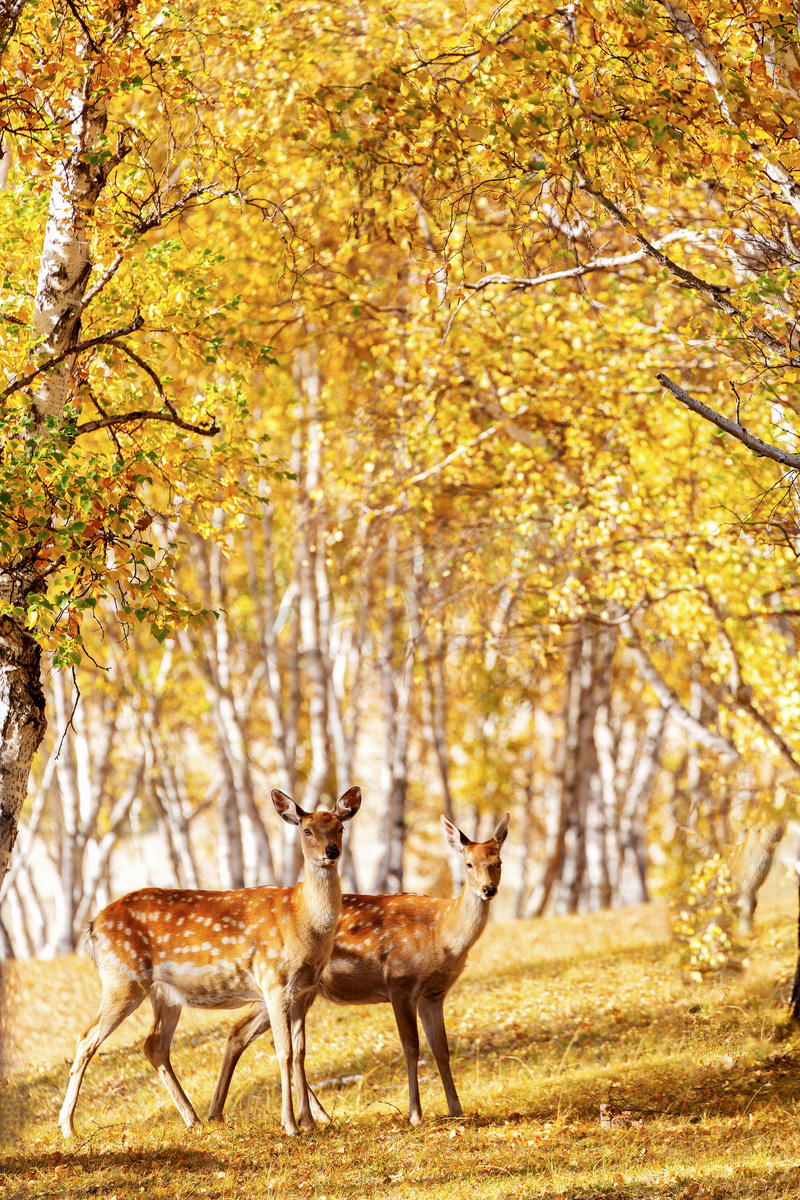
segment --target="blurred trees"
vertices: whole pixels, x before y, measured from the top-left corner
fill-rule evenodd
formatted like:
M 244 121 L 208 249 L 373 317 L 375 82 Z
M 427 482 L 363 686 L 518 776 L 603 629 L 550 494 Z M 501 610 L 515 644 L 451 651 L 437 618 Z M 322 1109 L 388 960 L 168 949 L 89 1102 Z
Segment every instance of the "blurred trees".
M 99 60 L 123 54 L 108 119 L 120 129 L 90 231 L 92 274 L 81 293 L 101 306 L 90 334 L 147 314 L 148 325 L 78 350 L 89 334 L 86 311 L 67 385 L 75 412 L 51 428 L 46 462 L 24 429 L 23 402 L 3 501 L 28 539 L 10 560 L 43 580 L 7 618 L 25 626 L 58 665 L 88 653 L 103 667 L 78 672 L 82 699 L 69 728 L 73 685 L 45 671 L 55 728 L 44 739 L 22 843 L 46 840 L 59 883 L 54 910 L 38 914 L 34 873 L 21 866 L 5 889 L 2 915 L 20 949 L 68 949 L 86 912 L 113 885 L 111 844 L 133 828 L 154 831 L 163 856 L 152 877 L 229 886 L 294 880 L 300 857 L 291 837 L 272 827 L 262 797 L 279 785 L 308 808 L 333 797 L 356 779 L 375 815 L 374 839 L 342 865 L 350 888 L 399 890 L 412 862 L 433 885 L 447 886 L 444 851 L 417 829 L 451 811 L 462 828 L 478 833 L 509 807 L 513 813 L 506 858 L 514 909 L 521 915 L 643 900 L 679 872 L 695 841 L 717 846 L 734 836 L 730 810 L 768 805 L 776 782 L 800 776 L 792 731 L 800 717 L 796 659 L 795 187 L 799 74 L 795 28 L 760 4 L 697 9 L 690 18 L 670 3 L 443 9 L 435 28 L 411 0 L 377 12 L 323 3 L 315 8 L 181 14 L 143 3 L 103 42 Z M 15 157 L 4 195 L 6 239 L 45 236 L 44 162 L 33 155 L 21 125 L 8 142 Z M 17 380 L 36 352 L 25 297 L 34 293 L 16 251 L 18 283 L 4 350 Z M 221 431 L 208 438 L 156 436 L 136 414 L 153 385 L 167 427 L 178 399 L 199 428 L 211 412 Z M 82 432 L 77 404 L 124 416 L 115 446 Z M 70 81 L 37 66 L 31 95 Z M 77 52 L 95 54 L 73 18 L 62 17 Z M 101 643 L 79 618 L 88 604 L 106 631 Z M 726 445 L 704 416 L 759 452 Z M 32 72 L 18 25 L 15 71 Z M 110 32 L 123 18 L 85 9 Z M 199 863 L 202 825 L 215 861 Z

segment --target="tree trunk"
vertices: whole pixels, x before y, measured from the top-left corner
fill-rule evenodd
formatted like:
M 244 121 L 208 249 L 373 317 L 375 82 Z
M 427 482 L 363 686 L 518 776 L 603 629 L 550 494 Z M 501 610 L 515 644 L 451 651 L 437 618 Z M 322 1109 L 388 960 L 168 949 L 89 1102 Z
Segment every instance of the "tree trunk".
M 19 818 L 27 793 L 28 780 L 34 756 L 43 739 L 46 728 L 45 700 L 40 677 L 40 647 L 17 620 L 8 615 L 0 617 L 0 883 L 5 876 L 17 833 Z M 13 585 L 7 585 L 8 576 L 4 573 L 0 577 L 0 600 L 7 601 L 15 598 Z
M 65 354 L 61 362 L 39 377 L 30 400 L 35 422 L 33 437 L 47 436 L 47 418 L 60 418 L 66 401 L 74 357 L 68 352 L 78 342 L 80 331 L 80 308 L 91 272 L 91 229 L 97 203 L 116 160 L 98 153 L 104 137 L 111 92 L 101 77 L 105 62 L 87 33 L 81 44 L 76 69 L 76 86 L 59 116 L 72 149 L 55 167 L 31 324 L 42 339 L 35 349 L 40 361 Z M 0 882 L 5 875 L 25 797 L 32 760 L 46 730 L 45 703 L 40 680 L 40 649 L 14 616 L 0 617 Z M 36 576 L 27 577 L 7 566 L 0 570 L 0 602 L 24 603 L 26 596 L 43 584 Z M 0 39 L 3 35 L 3 18 L 0 14 Z M 5 31 L 14 29 L 10 17 Z
M 659 767 L 667 716 L 666 712 L 659 708 L 651 711 L 642 741 L 636 766 L 628 791 L 620 822 L 620 845 L 622 858 L 620 866 L 620 889 L 622 892 L 628 880 L 627 900 L 632 903 L 648 902 L 649 898 L 646 877 L 646 815 Z

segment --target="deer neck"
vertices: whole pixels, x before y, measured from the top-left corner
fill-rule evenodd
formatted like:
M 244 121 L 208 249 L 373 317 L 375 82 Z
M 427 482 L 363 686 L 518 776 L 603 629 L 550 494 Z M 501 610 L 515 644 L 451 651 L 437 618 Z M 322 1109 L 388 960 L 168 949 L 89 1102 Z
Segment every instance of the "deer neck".
M 305 863 L 305 878 L 298 888 L 298 905 L 302 910 L 305 921 L 312 930 L 321 935 L 326 935 L 335 930 L 341 913 L 342 903 L 342 894 L 338 870 L 334 867 L 327 868 Z
M 457 900 L 451 903 L 443 924 L 443 932 L 449 948 L 454 954 L 468 951 L 481 935 L 488 920 L 490 901 L 477 896 L 465 883 Z

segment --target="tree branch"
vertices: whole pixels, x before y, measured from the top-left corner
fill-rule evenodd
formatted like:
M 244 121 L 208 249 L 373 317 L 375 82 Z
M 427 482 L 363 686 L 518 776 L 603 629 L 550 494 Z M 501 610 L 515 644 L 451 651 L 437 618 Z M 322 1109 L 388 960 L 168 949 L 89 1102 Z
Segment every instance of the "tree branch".
M 592 196 L 626 231 L 643 249 L 648 256 L 652 258 L 689 288 L 702 294 L 717 308 L 744 326 L 746 316 L 723 294 L 727 289 L 719 285 L 708 283 L 664 254 L 643 236 L 617 205 L 584 178 L 580 178 L 578 182 L 583 191 Z M 791 361 L 791 352 L 787 346 L 768 332 L 753 324 L 747 334 L 766 348 L 784 359 Z
M 741 108 L 736 94 L 726 81 L 721 61 L 705 41 L 700 31 L 687 13 L 668 0 L 660 0 L 676 33 L 683 37 L 696 59 L 713 91 L 724 118 L 735 128 L 742 129 Z M 770 182 L 778 186 L 787 202 L 800 214 L 800 185 L 784 167 L 764 152 L 761 142 L 757 141 L 745 130 L 750 148 Z
M 471 293 L 461 300 L 449 318 L 442 339 L 443 343 L 446 339 L 456 318 L 464 307 L 482 291 L 493 285 L 507 286 L 513 290 L 524 290 L 562 280 L 578 278 L 591 273 L 632 265 L 645 259 L 649 254 L 645 248 L 625 255 L 601 257 L 569 269 L 528 277 L 518 277 L 495 273 L 485 277 L 475 284 L 461 283 L 458 287 Z M 655 248 L 677 241 L 697 242 L 708 239 L 709 233 L 699 234 L 691 230 L 675 230 L 653 243 Z
M 732 639 L 726 629 L 724 616 L 708 589 L 704 587 L 703 592 L 705 600 L 715 619 L 720 637 L 726 649 L 730 663 L 730 686 L 733 699 L 736 705 L 749 715 L 778 749 L 782 758 L 796 777 L 800 779 L 800 764 L 790 746 L 772 725 L 767 717 L 756 707 L 752 697 L 752 690 L 743 680 L 740 660 Z
M 148 420 L 159 421 L 171 424 L 185 431 L 206 436 L 214 436 L 221 430 L 213 418 L 206 424 L 195 425 L 179 417 L 175 411 L 170 408 L 168 412 L 161 413 L 149 410 L 137 410 L 104 418 L 99 420 L 87 422 L 77 427 L 76 436 L 107 428 L 118 428 Z
M 703 724 L 689 713 L 655 667 L 641 644 L 632 623 L 629 619 L 621 624 L 621 631 L 626 640 L 628 650 L 636 663 L 641 675 L 651 688 L 661 706 L 675 722 L 684 728 L 694 740 L 720 756 L 727 765 L 731 765 L 741 757 L 732 742 Z
M 46 359 L 37 367 L 21 376 L 15 376 L 11 383 L 0 394 L 0 403 L 15 392 L 20 390 L 38 376 L 46 372 L 66 359 L 98 345 L 107 344 L 120 337 L 136 331 L 142 327 L 144 320 L 139 313 L 128 325 L 93 338 L 78 342 L 73 346 L 59 354 Z
M 15 31 L 17 21 L 27 0 L 0 0 L 0 56 L 5 51 Z
M 787 467 L 794 469 L 800 468 L 800 456 L 771 445 L 751 434 L 741 425 L 729 419 L 690 395 L 661 372 L 656 377 L 661 384 L 687 408 L 732 436 L 761 456 L 769 458 Z

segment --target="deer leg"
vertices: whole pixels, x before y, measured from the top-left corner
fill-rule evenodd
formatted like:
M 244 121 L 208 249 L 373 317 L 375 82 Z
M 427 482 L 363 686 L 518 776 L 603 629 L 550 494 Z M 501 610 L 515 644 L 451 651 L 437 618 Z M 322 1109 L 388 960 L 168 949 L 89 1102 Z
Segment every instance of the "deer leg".
M 315 1127 L 315 1122 L 310 1101 L 310 1092 L 305 1073 L 305 1018 L 316 994 L 312 993 L 299 997 L 294 1003 L 291 1015 L 291 1023 L 293 1080 L 298 1103 L 298 1123 L 301 1128 L 308 1131 Z M 318 1101 L 316 1107 L 321 1107 Z
M 450 1068 L 449 1048 L 443 1013 L 444 996 L 419 1000 L 418 1011 L 429 1046 L 434 1056 L 442 1082 L 448 1106 L 448 1114 L 451 1118 L 464 1116 Z
M 224 1107 L 233 1073 L 242 1053 L 253 1041 L 270 1027 L 270 1017 L 265 1003 L 261 1002 L 250 1009 L 247 1014 L 233 1025 L 229 1033 L 215 1089 L 209 1111 L 209 1121 L 222 1120 Z
M 757 903 L 757 895 L 755 891 L 751 890 L 746 890 L 741 893 L 739 900 L 740 914 L 740 934 L 743 936 L 749 936 L 752 931 L 752 927 L 753 919 Z
M 322 1105 L 311 1088 L 306 1084 L 311 1113 L 313 1118 L 324 1123 L 330 1123 L 331 1119 L 330 1115 Z
M 59 1116 L 59 1126 L 64 1137 L 71 1137 L 74 1133 L 73 1119 L 78 1096 L 85 1070 L 99 1047 L 108 1036 L 140 1005 L 146 994 L 146 988 L 134 981 L 120 984 L 103 992 L 100 1009 L 92 1022 L 82 1033 L 78 1041 L 75 1059 L 71 1068 L 68 1088 Z
M 422 1122 L 422 1113 L 419 1093 L 418 1078 L 419 1038 L 416 1015 L 416 1007 L 406 998 L 391 998 L 392 1005 L 405 1058 L 407 1067 L 409 1094 L 409 1120 L 414 1126 Z
M 281 1073 L 282 1107 L 281 1125 L 284 1130 L 289 1136 L 299 1136 L 300 1131 L 295 1120 L 292 1102 L 291 1084 L 292 1062 L 292 1040 L 288 1007 L 286 995 L 282 988 L 275 988 L 266 993 L 266 1001 L 273 1033 L 273 1039 Z
M 308 1084 L 305 1069 L 305 1017 L 317 993 L 313 993 L 304 1003 L 301 1041 L 295 1038 L 295 1032 L 293 1024 L 293 1068 L 295 1089 L 300 1107 L 298 1122 L 303 1129 L 310 1129 L 314 1127 L 315 1119 L 330 1124 L 331 1118 Z
M 154 1013 L 153 1029 L 144 1044 L 144 1054 L 156 1071 L 161 1081 L 177 1108 L 187 1127 L 200 1126 L 201 1122 L 176 1077 L 170 1061 L 170 1049 L 172 1038 L 180 1018 L 182 1006 L 168 1004 L 151 993 L 151 1001 Z

